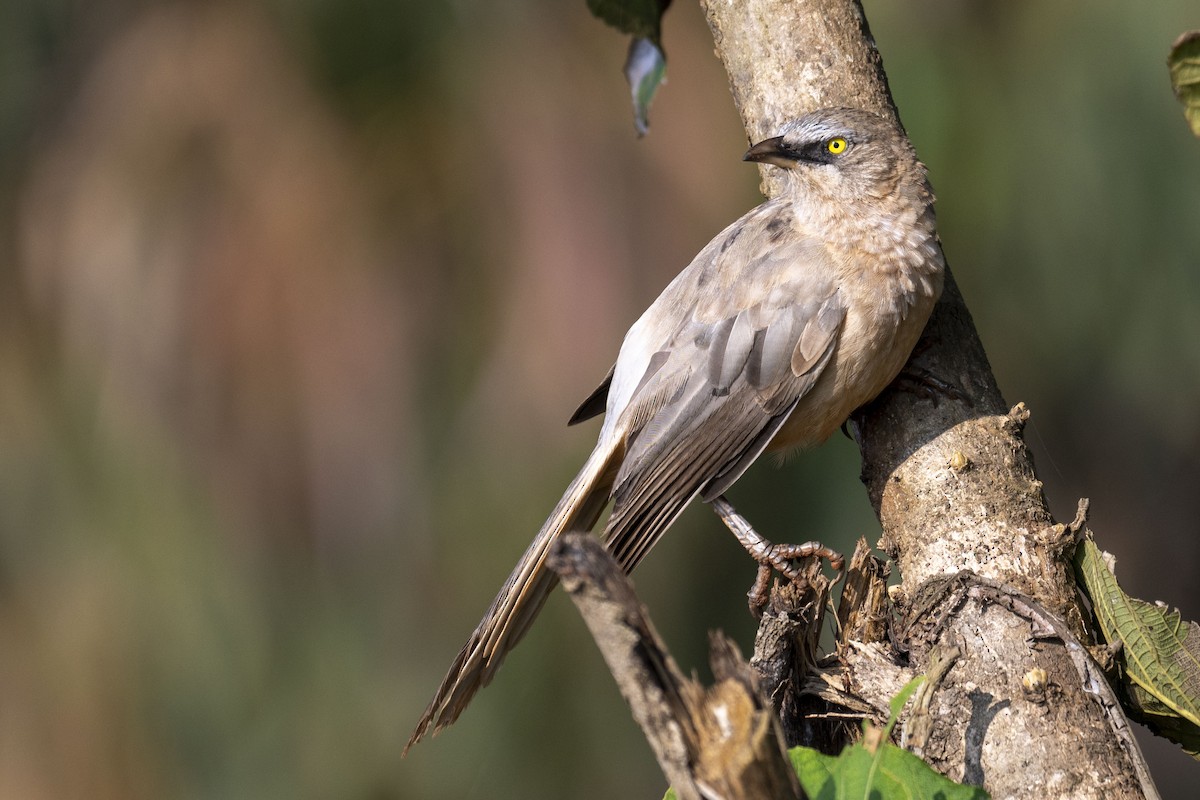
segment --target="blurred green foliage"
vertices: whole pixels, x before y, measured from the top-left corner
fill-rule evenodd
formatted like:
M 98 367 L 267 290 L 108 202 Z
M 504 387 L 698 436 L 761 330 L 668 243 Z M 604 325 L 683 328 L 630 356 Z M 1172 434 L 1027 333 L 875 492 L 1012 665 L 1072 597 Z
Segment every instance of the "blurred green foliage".
M 639 143 L 629 130 L 624 39 L 590 17 L 584 2 L 270 2 L 254 4 L 10 0 L 0 14 L 0 640 L 0 797 L 402 798 L 655 796 L 663 781 L 573 611 L 557 597 L 524 645 L 456 727 L 399 761 L 399 749 L 438 678 L 588 449 L 593 429 L 565 429 L 565 418 L 608 369 L 625 328 L 715 231 L 756 202 L 756 172 L 738 161 L 746 144 L 698 7 L 677 2 L 664 20 L 673 78 L 656 99 L 654 131 Z M 1171 40 L 1195 23 L 1193 3 L 1091 3 L 1084 7 L 981 1 L 867 4 L 902 115 L 938 189 L 942 239 L 1008 399 L 1032 406 L 1031 438 L 1053 506 L 1067 517 L 1086 493 L 1101 545 L 1120 556 L 1122 581 L 1132 595 L 1165 600 L 1196 616 L 1200 463 L 1200 153 L 1172 98 L 1164 60 Z M 706 628 L 721 626 L 747 643 L 753 627 L 741 600 L 754 571 L 711 513 L 692 508 L 635 577 L 657 623 L 684 666 L 702 664 Z M 738 507 L 774 537 L 842 546 L 876 530 L 850 442 L 839 436 L 818 451 L 754 469 L 732 492 Z M 1191 785 L 1188 758 L 1147 741 L 1165 796 Z

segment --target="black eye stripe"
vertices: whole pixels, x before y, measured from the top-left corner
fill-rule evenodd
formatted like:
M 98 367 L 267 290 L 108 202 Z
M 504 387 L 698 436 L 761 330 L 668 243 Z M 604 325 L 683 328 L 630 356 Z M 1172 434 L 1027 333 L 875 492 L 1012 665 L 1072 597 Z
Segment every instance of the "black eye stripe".
M 845 155 L 858 141 L 845 134 L 831 134 L 820 138 L 813 138 L 790 149 L 798 160 L 821 164 L 830 164 Z M 840 142 L 837 148 L 830 146 L 836 141 Z

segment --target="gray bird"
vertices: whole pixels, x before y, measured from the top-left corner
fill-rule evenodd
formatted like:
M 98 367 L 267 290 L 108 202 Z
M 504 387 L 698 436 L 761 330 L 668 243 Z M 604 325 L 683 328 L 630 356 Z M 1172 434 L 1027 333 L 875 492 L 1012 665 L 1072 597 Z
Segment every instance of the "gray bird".
M 693 498 L 711 502 L 732 529 L 734 511 L 721 496 L 763 452 L 821 444 L 858 408 L 879 394 L 904 366 L 941 292 L 944 266 L 925 169 L 896 123 L 862 110 L 835 108 L 812 112 L 783 126 L 781 135 L 752 146 L 743 158 L 783 168 L 787 186 L 778 196 L 758 206 L 718 234 L 670 284 L 627 333 L 612 371 L 569 421 L 573 424 L 605 412 L 597 445 L 522 558 L 447 673 L 406 747 L 454 722 L 480 687 L 489 683 L 506 655 L 525 634 L 557 581 L 544 564 L 554 542 L 565 532 L 591 530 L 610 501 L 614 507 L 603 532 L 606 546 L 627 573 L 635 567 Z

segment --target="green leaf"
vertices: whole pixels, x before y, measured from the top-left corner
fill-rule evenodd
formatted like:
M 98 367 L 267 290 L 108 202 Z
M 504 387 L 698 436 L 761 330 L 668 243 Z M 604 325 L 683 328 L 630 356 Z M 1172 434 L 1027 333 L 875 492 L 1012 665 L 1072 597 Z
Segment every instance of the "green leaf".
M 934 770 L 919 757 L 892 744 L 888 737 L 908 699 L 925 680 L 925 676 L 918 676 L 907 683 L 890 702 L 890 718 L 883 730 L 864 722 L 864 740 L 843 749 L 839 756 L 828 756 L 812 748 L 796 747 L 789 750 L 789 757 L 807 797 L 813 800 L 988 800 L 988 794 L 983 788 L 958 784 Z M 663 800 L 676 800 L 675 790 L 669 789 Z
M 1200 743 L 1200 625 L 1182 620 L 1178 612 L 1128 596 L 1123 592 L 1094 542 L 1086 538 L 1076 551 L 1075 571 L 1089 594 L 1101 633 L 1109 643 L 1121 642 L 1120 656 L 1128 680 L 1133 682 L 1127 689 L 1133 712 L 1150 727 L 1194 753 Z
M 815 800 L 913 800 L 928 798 L 932 800 L 986 800 L 988 793 L 981 788 L 957 784 L 934 770 L 919 757 L 892 744 L 889 736 L 906 702 L 925 680 L 924 675 L 911 679 L 891 701 L 889 722 L 882 730 L 864 723 L 864 740 L 845 748 L 839 756 L 829 756 L 809 748 L 797 747 L 788 752 L 806 795 Z
M 986 800 L 990 795 L 982 788 L 958 784 L 934 770 L 920 758 L 884 740 L 874 756 L 860 743 L 846 747 L 839 756 L 828 756 L 810 748 L 798 747 L 788 751 L 805 793 L 814 800 L 954 800 Z
M 615 28 L 632 36 L 624 71 L 630 89 L 634 111 L 635 127 L 640 137 L 648 131 L 649 107 L 659 87 L 665 82 L 666 60 L 661 44 L 661 21 L 672 0 L 588 0 L 588 7 L 593 15 Z
M 587 0 L 588 7 L 593 15 L 613 27 L 636 38 L 649 38 L 656 42 L 661 38 L 661 18 L 670 4 L 670 0 Z
M 1113 573 L 1109 570 L 1094 542 L 1085 538 L 1076 553 L 1076 568 L 1092 600 L 1098 622 L 1107 641 L 1123 643 L 1122 654 L 1129 677 L 1173 711 L 1200 726 L 1200 627 L 1194 622 L 1183 622 L 1179 613 L 1126 595 L 1120 588 Z
M 886 730 L 889 736 L 891 731 L 899 717 L 904 706 L 915 691 L 925 682 L 925 675 L 918 675 L 908 682 L 889 703 L 889 707 L 890 715 Z
M 1185 115 L 1194 136 L 1200 137 L 1200 31 L 1191 31 L 1180 36 L 1172 46 L 1168 59 L 1171 81 L 1176 96 L 1183 105 Z
M 660 85 L 664 82 L 666 65 L 665 56 L 657 44 L 648 38 L 635 38 L 631 44 L 624 71 L 631 90 L 635 121 L 635 127 L 640 137 L 647 133 L 649 125 L 648 117 L 650 105 Z
M 1132 705 L 1131 714 L 1154 733 L 1178 744 L 1182 750 L 1195 759 L 1200 760 L 1200 727 L 1174 713 L 1170 708 L 1136 684 L 1130 683 L 1126 688 L 1128 695 L 1128 700 Z

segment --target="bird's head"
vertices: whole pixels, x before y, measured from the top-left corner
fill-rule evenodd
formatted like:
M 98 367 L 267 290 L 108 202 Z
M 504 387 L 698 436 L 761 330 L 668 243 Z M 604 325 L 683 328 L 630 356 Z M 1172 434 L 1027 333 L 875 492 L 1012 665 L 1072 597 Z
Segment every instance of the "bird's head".
M 832 198 L 843 196 L 884 196 L 906 188 L 919 191 L 925 184 L 925 171 L 897 123 L 861 109 L 828 108 L 809 113 L 784 125 L 781 134 L 753 145 L 745 154 L 744 160 L 770 164 L 786 170 L 794 183 L 813 188 Z

